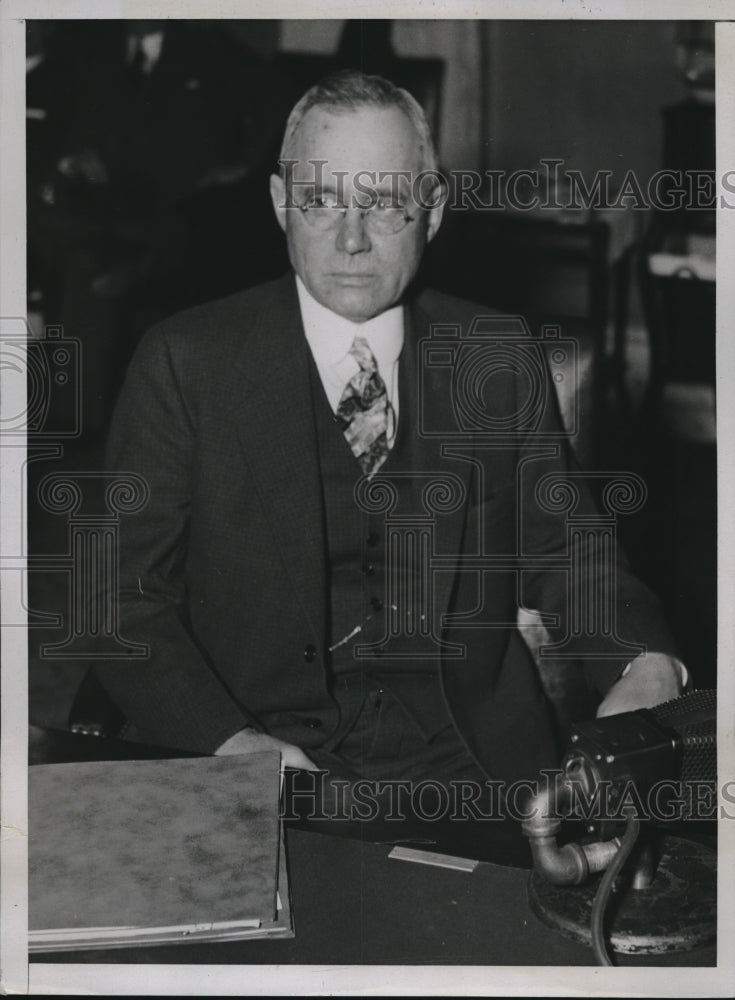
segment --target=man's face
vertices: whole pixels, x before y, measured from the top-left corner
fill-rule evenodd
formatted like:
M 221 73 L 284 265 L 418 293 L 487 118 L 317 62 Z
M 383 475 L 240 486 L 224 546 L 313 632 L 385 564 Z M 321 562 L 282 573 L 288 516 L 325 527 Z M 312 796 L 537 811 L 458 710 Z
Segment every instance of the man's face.
M 278 221 L 286 234 L 291 265 L 313 297 L 328 309 L 355 322 L 363 322 L 396 305 L 418 268 L 425 246 L 439 228 L 442 208 L 420 209 L 411 198 L 412 179 L 423 169 L 418 135 L 407 116 L 397 107 L 367 108 L 337 113 L 316 106 L 308 111 L 296 132 L 291 190 L 287 192 L 283 179 L 275 174 L 271 179 L 271 194 Z M 399 233 L 377 234 L 371 229 L 366 216 L 355 204 L 355 197 L 366 205 L 366 186 L 387 198 L 398 192 L 411 220 Z M 311 196 L 338 197 L 349 209 L 344 213 L 334 212 L 333 226 L 325 231 L 311 226 L 300 208 L 284 206 L 304 203 Z M 421 197 L 426 201 L 429 184 L 423 184 Z M 392 174 L 379 181 L 380 171 Z M 326 161 L 321 169 L 314 161 Z M 398 172 L 404 172 L 411 176 L 402 178 Z

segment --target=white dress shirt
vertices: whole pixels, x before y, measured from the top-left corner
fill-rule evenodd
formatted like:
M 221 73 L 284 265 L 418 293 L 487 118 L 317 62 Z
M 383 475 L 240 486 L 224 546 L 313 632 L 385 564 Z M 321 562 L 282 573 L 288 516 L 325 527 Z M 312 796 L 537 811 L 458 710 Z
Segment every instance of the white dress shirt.
M 378 371 L 386 386 L 387 395 L 395 414 L 393 435 L 388 443 L 392 445 L 399 416 L 398 382 L 399 356 L 402 348 L 404 335 L 403 307 L 398 305 L 363 323 L 356 323 L 338 315 L 316 301 L 297 275 L 296 280 L 302 319 L 306 337 L 332 411 L 336 413 L 342 395 L 348 382 L 359 370 L 359 364 L 349 352 L 355 336 L 363 337 L 367 342 L 375 358 Z

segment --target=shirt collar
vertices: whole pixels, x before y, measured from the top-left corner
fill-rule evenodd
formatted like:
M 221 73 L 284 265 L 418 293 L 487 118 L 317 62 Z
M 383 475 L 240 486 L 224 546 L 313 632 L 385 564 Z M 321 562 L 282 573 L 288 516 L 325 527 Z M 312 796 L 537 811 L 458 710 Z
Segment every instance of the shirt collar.
M 387 366 L 396 363 L 402 349 L 404 334 L 403 307 L 398 305 L 363 323 L 356 323 L 338 315 L 315 300 L 297 274 L 296 282 L 302 319 L 306 337 L 315 360 L 318 364 L 337 365 L 347 356 L 356 335 L 366 339 L 381 371 L 385 371 Z

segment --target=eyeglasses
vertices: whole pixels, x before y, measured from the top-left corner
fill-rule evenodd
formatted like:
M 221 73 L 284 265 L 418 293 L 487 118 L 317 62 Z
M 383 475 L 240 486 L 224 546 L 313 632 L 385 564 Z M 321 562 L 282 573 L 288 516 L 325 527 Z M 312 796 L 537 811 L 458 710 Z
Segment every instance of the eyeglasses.
M 409 215 L 404 205 L 396 203 L 394 199 L 377 196 L 369 206 L 356 206 L 369 233 L 376 235 L 396 235 L 417 217 Z M 301 203 L 295 205 L 308 225 L 316 230 L 325 231 L 336 228 L 348 211 L 348 207 L 344 205 L 333 195 L 324 193 L 312 197 Z

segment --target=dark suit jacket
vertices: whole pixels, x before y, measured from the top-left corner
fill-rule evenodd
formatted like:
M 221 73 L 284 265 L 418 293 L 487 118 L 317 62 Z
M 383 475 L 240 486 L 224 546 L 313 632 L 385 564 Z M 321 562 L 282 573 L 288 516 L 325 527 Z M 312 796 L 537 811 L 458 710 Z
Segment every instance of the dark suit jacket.
M 209 753 L 248 722 L 259 727 L 264 714 L 301 708 L 336 724 L 337 710 L 326 685 L 328 574 L 322 498 L 310 386 L 309 359 L 292 275 L 174 317 L 147 333 L 128 372 L 111 431 L 107 466 L 114 471 L 136 471 L 148 481 L 151 497 L 142 512 L 121 518 L 121 636 L 150 645 L 150 659 L 99 663 L 97 675 L 132 723 L 131 735 L 141 740 Z M 553 437 L 524 432 L 507 435 L 491 449 L 469 435 L 458 441 L 448 435 L 458 423 L 446 366 L 420 363 L 419 340 L 430 335 L 432 323 L 460 324 L 465 332 L 482 308 L 427 291 L 406 306 L 406 341 L 400 367 L 401 420 L 424 419 L 427 430 L 447 428 L 447 437 L 419 434 L 417 471 L 435 478 L 449 473 L 465 493 L 465 501 L 435 520 L 437 555 L 513 554 L 519 545 L 534 556 L 522 574 L 523 603 L 558 615 L 563 632 L 567 617 L 567 577 L 543 566 L 566 552 L 566 516 L 543 511 L 534 497 L 535 484 L 545 473 L 569 470 L 574 464 L 563 442 L 550 381 L 540 430 Z M 555 766 L 544 699 L 530 659 L 510 654 L 521 645 L 514 627 L 519 591 L 517 571 L 497 565 L 491 573 L 450 561 L 435 577 L 435 622 L 447 625 L 446 612 L 472 617 L 444 631 L 443 639 L 465 650 L 437 665 L 448 707 L 470 750 L 493 777 L 533 776 L 539 766 Z M 619 634 L 653 648 L 668 649 L 671 643 L 652 596 L 618 561 Z M 522 373 L 503 365 L 486 406 L 500 419 L 522 408 Z M 607 690 L 627 660 L 609 638 L 601 638 L 588 674 L 599 691 Z M 577 512 L 594 512 L 592 501 L 583 489 Z

